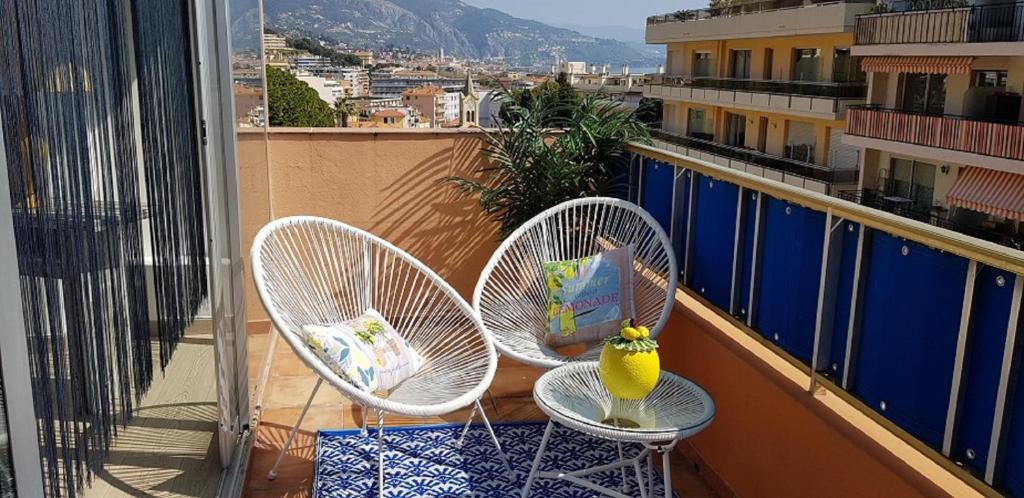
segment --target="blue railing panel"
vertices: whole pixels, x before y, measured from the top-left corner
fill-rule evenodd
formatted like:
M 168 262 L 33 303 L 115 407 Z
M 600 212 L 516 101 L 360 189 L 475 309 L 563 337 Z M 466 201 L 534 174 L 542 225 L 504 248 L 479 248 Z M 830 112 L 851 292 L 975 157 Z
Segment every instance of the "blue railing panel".
M 739 285 L 737 293 L 737 304 L 736 315 L 746 321 L 750 307 L 749 292 L 753 272 L 754 250 L 754 243 L 757 223 L 756 212 L 759 194 L 755 192 L 745 191 L 743 205 L 743 226 L 741 236 L 741 258 Z
M 854 285 L 857 248 L 861 226 L 857 223 L 844 221 L 839 224 L 836 229 L 841 231 L 842 241 L 840 248 L 840 253 L 834 256 L 840 258 L 834 301 L 835 310 L 832 328 L 832 338 L 828 364 L 820 367 L 837 382 L 841 382 L 846 354 L 846 346 Z
M 924 442 L 936 448 L 941 447 L 948 404 L 968 262 L 962 258 L 885 234 L 875 232 L 872 237 L 868 265 L 854 391 L 864 402 Z
M 729 310 L 732 287 L 732 274 L 737 206 L 738 186 L 708 177 L 700 176 L 696 184 L 694 204 L 693 228 L 690 262 L 691 274 L 689 286 L 719 308 Z
M 769 197 L 763 207 L 764 224 L 761 239 L 761 267 L 758 287 L 754 328 L 767 338 L 795 357 L 809 363 L 813 347 L 825 223 L 825 214 Z
M 685 283 L 685 259 L 688 251 L 687 244 L 688 224 L 690 204 L 690 188 L 691 180 L 695 174 L 689 170 L 677 175 L 675 190 L 675 208 L 673 220 L 672 242 L 678 264 L 679 282 Z
M 643 185 L 641 189 L 641 206 L 651 214 L 660 224 L 666 233 L 670 233 L 670 227 L 672 219 L 672 203 L 674 172 L 674 166 L 656 160 L 646 160 L 643 173 L 644 177 Z
M 959 421 L 950 455 L 952 459 L 962 462 L 976 472 L 983 472 L 987 461 L 1002 357 L 1006 336 L 1014 279 L 1013 275 L 1007 272 L 983 266 L 978 272 L 975 282 L 967 351 L 964 366 Z M 1003 285 L 998 284 L 1001 276 Z M 973 459 L 968 455 L 969 449 Z

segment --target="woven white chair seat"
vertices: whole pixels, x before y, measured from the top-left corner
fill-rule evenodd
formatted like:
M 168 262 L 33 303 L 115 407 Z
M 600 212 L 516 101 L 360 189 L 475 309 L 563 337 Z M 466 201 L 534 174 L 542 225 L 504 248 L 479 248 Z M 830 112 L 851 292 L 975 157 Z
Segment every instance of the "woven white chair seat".
M 648 213 L 635 204 L 615 198 L 592 197 L 569 201 L 542 212 L 515 231 L 501 244 L 484 269 L 474 293 L 473 305 L 501 353 L 523 363 L 544 368 L 552 368 L 570 362 L 596 360 L 601 343 L 590 344 L 582 354 L 566 355 L 546 345 L 544 340 L 548 325 L 547 290 L 542 266 L 544 262 L 576 259 L 630 245 L 634 248 L 633 298 L 636 320 L 650 328 L 652 336 L 658 336 L 671 312 L 677 280 L 677 267 L 670 240 L 656 220 Z
M 252 267 L 258 293 L 275 327 L 301 360 L 326 382 L 363 407 L 386 412 L 422 417 L 446 414 L 471 405 L 482 395 L 493 379 L 497 363 L 495 349 L 472 309 L 448 284 L 415 258 L 380 238 L 337 221 L 316 217 L 301 216 L 280 219 L 265 226 L 255 238 L 252 253 Z M 389 392 L 364 392 L 332 371 L 309 350 L 302 339 L 301 329 L 304 325 L 337 323 L 358 317 L 371 308 L 380 313 L 424 361 L 417 372 Z

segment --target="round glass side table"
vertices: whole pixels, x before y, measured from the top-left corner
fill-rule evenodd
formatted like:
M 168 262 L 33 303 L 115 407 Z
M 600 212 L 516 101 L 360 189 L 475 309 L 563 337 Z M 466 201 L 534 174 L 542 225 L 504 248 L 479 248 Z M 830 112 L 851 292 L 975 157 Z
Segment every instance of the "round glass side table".
M 526 498 L 535 479 L 563 479 L 608 496 L 629 498 L 627 489 L 615 490 L 600 486 L 586 479 L 590 474 L 618 469 L 622 474 L 624 487 L 627 468 L 633 467 L 641 498 L 654 498 L 653 453 L 662 454 L 665 497 L 671 498 L 670 452 L 680 440 L 692 436 L 709 425 L 715 413 L 715 405 L 708 393 L 691 381 L 663 370 L 655 388 L 646 398 L 639 400 L 625 400 L 614 398 L 600 382 L 597 362 L 577 362 L 558 367 L 543 374 L 534 386 L 533 394 L 536 404 L 550 417 L 522 493 L 522 498 Z M 555 423 L 592 436 L 614 441 L 618 444 L 619 461 L 612 463 L 570 472 L 556 471 L 540 471 L 540 465 Z M 644 449 L 630 459 L 623 459 L 622 443 L 640 444 Z M 648 479 L 645 487 L 640 463 L 646 463 Z

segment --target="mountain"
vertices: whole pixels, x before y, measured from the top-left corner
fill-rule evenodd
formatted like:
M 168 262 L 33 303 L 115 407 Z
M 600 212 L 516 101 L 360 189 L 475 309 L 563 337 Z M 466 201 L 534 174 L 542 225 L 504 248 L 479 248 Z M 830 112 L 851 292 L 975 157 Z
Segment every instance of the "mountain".
M 517 18 L 494 9 L 472 7 L 459 0 L 265 0 L 264 5 L 266 24 L 289 36 L 310 36 L 356 48 L 408 47 L 423 52 L 435 52 L 443 47 L 446 54 L 458 57 L 485 58 L 503 58 L 510 66 L 532 66 L 547 67 L 554 63 L 555 58 L 645 66 L 659 62 L 649 53 L 620 41 L 585 35 L 569 29 L 554 27 L 540 22 Z M 249 43 L 251 38 L 242 33 L 250 28 L 252 13 L 241 9 L 234 12 L 234 42 L 236 47 Z

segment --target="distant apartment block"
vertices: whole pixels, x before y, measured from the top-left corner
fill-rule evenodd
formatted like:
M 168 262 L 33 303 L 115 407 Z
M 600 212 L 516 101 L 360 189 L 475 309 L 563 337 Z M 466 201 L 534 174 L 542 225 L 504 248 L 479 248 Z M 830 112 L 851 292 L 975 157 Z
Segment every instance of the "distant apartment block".
M 622 102 L 623 106 L 629 109 L 638 109 L 645 88 L 651 75 L 630 73 L 628 65 L 623 65 L 619 73 L 610 72 L 607 63 L 598 69 L 596 65 L 591 65 L 590 71 L 585 73 L 566 73 L 566 77 L 574 88 L 583 93 L 592 93 L 600 91 L 605 94 Z
M 263 36 L 264 49 L 266 52 L 283 51 L 291 50 L 287 45 L 286 38 L 282 35 L 271 33 L 265 33 Z
M 852 200 L 1018 248 L 1024 248 L 1024 147 L 1024 2 L 968 5 L 954 8 L 901 11 L 861 15 L 856 19 L 856 42 L 852 52 L 868 75 L 869 90 L 866 105 L 849 108 L 848 125 L 844 141 L 863 150 L 859 189 L 845 195 Z
M 853 50 L 856 15 L 869 12 L 873 4 L 856 1 L 804 2 L 777 0 L 676 12 L 647 19 L 646 42 L 666 44 L 667 52 L 664 74 L 653 74 L 643 93 L 646 97 L 658 98 L 664 101 L 663 129 L 654 133 L 659 144 L 672 150 L 820 192 L 834 194 L 841 190 L 856 188 L 858 180 L 859 149 L 843 142 L 846 108 L 866 102 L 867 84 Z
M 303 82 L 315 90 L 321 99 L 330 105 L 332 105 L 340 98 L 347 96 L 352 97 L 352 88 L 348 81 L 339 81 L 332 79 L 315 76 L 306 72 L 297 72 L 295 75 L 298 80 Z

